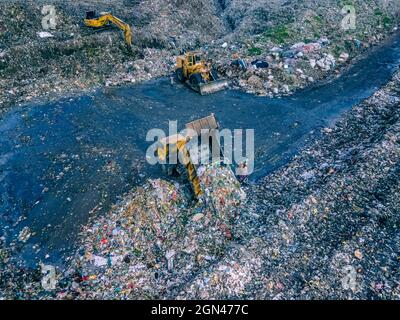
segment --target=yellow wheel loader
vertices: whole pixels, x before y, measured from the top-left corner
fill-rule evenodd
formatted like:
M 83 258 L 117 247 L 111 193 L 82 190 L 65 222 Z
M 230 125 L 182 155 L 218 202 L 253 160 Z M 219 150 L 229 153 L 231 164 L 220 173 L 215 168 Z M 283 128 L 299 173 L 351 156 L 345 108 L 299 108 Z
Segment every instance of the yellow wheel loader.
M 186 135 L 178 134 L 167 137 L 161 140 L 157 149 L 158 158 L 163 165 L 163 171 L 169 175 L 184 175 L 186 170 L 187 179 L 189 180 L 195 199 L 198 199 L 203 193 L 197 171 L 197 167 L 205 162 L 204 159 L 200 159 L 201 149 L 207 148 L 212 152 L 208 153 L 202 153 L 208 156 L 218 151 L 218 157 L 221 157 L 222 153 L 219 143 L 216 139 L 213 140 L 212 138 L 219 126 L 213 113 L 211 116 L 194 121 L 186 125 L 186 129 L 190 129 Z M 203 141 L 199 138 L 205 134 L 207 135 L 207 139 L 203 139 L 209 143 L 203 146 L 198 144 L 195 144 L 189 147 L 189 142 L 197 135 L 199 142 Z M 179 159 L 177 163 L 169 164 L 169 157 L 173 154 L 178 155 L 176 154 L 181 153 L 181 160 L 183 163 L 179 164 Z M 197 148 L 196 152 L 194 152 L 193 148 Z
M 228 82 L 223 79 L 218 79 L 218 75 L 211 65 L 204 60 L 200 52 L 187 52 L 177 58 L 176 66 L 175 70 L 178 80 L 187 84 L 190 88 L 203 95 L 209 94 L 223 90 L 228 87 Z
M 95 11 L 86 12 L 86 19 L 84 19 L 84 24 L 89 27 L 94 28 L 103 28 L 108 26 L 112 23 L 122 30 L 124 33 L 125 40 L 129 49 L 132 47 L 132 34 L 131 27 L 126 23 L 109 13 L 100 13 L 100 16 L 97 16 Z

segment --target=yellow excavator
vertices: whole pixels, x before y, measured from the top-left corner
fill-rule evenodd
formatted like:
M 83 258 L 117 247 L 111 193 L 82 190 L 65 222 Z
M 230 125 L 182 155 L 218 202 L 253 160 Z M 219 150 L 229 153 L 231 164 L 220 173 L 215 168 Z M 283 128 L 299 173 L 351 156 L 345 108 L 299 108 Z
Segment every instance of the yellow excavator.
M 102 28 L 107 27 L 111 23 L 115 25 L 123 31 L 124 33 L 125 40 L 129 48 L 133 47 L 132 46 L 132 34 L 131 27 L 126 23 L 114 16 L 110 13 L 105 13 L 107 12 L 100 13 L 100 16 L 97 16 L 95 11 L 86 12 L 86 17 L 84 20 L 84 24 L 89 27 L 96 28 Z
M 194 51 L 192 52 L 187 52 L 177 58 L 175 72 L 178 80 L 187 84 L 192 89 L 202 95 L 210 94 L 216 92 L 226 89 L 228 86 L 228 82 L 223 79 L 220 80 L 215 70 L 213 69 L 211 64 L 206 62 L 202 57 L 202 52 Z
M 185 170 L 196 200 L 203 194 L 203 192 L 197 172 L 197 166 L 203 163 L 199 157 L 200 149 L 206 147 L 211 151 L 208 156 L 217 150 L 220 157 L 222 153 L 219 143 L 216 139 L 212 139 L 212 136 L 219 127 L 219 125 L 213 113 L 210 116 L 191 122 L 186 125 L 186 129 L 190 129 L 186 135 L 178 134 L 167 137 L 161 140 L 157 149 L 158 158 L 163 165 L 163 171 L 169 175 L 183 175 Z M 210 138 L 205 141 L 212 142 L 204 146 L 195 145 L 191 147 L 197 148 L 197 159 L 192 158 L 196 152 L 191 152 L 191 148 L 188 145 L 195 135 L 200 137 L 206 133 Z M 169 164 L 168 162 L 171 154 L 178 154 L 180 151 L 183 163 L 179 164 Z M 180 166 L 183 166 L 184 171 L 180 170 Z M 212 144 L 214 141 L 214 147 Z

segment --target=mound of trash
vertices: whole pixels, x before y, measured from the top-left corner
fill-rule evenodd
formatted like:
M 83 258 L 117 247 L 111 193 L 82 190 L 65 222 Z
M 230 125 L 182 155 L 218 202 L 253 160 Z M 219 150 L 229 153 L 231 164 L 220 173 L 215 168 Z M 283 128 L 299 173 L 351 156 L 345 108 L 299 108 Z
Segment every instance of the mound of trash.
M 241 204 L 245 201 L 246 195 L 229 168 L 218 164 L 213 164 L 201 169 L 199 175 L 204 192 L 201 200 L 195 204 L 186 195 L 182 185 L 159 179 L 151 180 L 128 195 L 105 216 L 93 218 L 91 222 L 83 228 L 81 235 L 81 244 L 75 256 L 71 257 L 71 265 L 60 278 L 56 298 L 101 299 L 138 299 L 157 298 L 178 289 L 197 271 L 208 266 L 222 256 L 227 245 L 234 236 L 234 227 Z
M 255 227 L 244 241 L 229 250 L 229 254 L 211 267 L 198 275 L 181 290 L 177 298 L 186 299 L 224 299 L 311 300 L 320 299 L 361 300 L 398 300 L 400 296 L 399 269 L 400 253 L 400 182 L 399 178 L 400 168 L 400 98 L 399 93 L 400 73 L 396 72 L 392 82 L 346 114 L 333 127 L 322 129 L 322 137 L 294 158 L 291 163 L 265 178 L 248 190 L 249 198 L 248 204 L 244 210 L 255 216 L 250 223 Z M 241 216 L 245 217 L 246 213 L 242 211 Z

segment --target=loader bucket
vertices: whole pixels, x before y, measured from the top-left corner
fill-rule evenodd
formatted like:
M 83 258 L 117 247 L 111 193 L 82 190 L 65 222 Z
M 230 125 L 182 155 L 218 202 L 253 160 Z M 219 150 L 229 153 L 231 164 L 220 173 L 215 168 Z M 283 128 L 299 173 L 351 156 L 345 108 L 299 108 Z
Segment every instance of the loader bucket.
M 226 80 L 218 80 L 203 84 L 200 84 L 199 89 L 199 93 L 202 95 L 212 94 L 213 93 L 224 90 L 228 88 L 228 81 Z

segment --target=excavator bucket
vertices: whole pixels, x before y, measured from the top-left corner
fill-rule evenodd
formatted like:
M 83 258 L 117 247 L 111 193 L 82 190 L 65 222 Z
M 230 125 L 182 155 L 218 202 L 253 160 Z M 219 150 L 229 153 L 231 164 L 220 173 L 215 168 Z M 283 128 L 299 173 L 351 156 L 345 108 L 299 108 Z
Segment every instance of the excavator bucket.
M 221 91 L 227 89 L 229 85 L 227 80 L 215 80 L 217 81 L 212 81 L 207 83 L 203 83 L 199 85 L 199 90 L 198 90 L 201 95 L 206 95 Z

